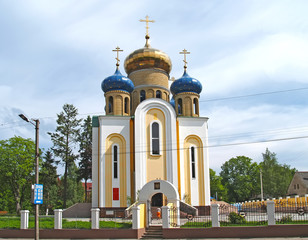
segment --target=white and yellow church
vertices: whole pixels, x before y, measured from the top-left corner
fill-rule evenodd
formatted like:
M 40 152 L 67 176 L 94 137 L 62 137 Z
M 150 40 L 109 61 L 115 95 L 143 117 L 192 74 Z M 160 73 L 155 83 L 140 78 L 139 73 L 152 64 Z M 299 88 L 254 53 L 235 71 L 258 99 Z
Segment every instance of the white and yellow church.
M 184 75 L 175 81 L 170 81 L 171 61 L 167 54 L 150 46 L 148 30 L 148 23 L 152 22 L 147 17 L 145 21 L 147 25 L 146 42 L 144 47 L 134 51 L 125 58 L 124 66 L 127 76 L 122 75 L 119 70 L 119 54 L 120 50 L 117 46 L 117 61 L 115 73 L 102 81 L 101 85 L 105 98 L 105 115 L 93 116 L 92 185 L 92 208 L 100 208 L 102 216 L 107 216 L 115 210 L 123 210 L 139 199 L 145 190 L 141 191 L 147 184 L 155 182 L 173 188 L 178 199 L 198 208 L 210 205 L 209 167 L 207 117 L 199 117 L 199 99 L 202 86 L 198 80 L 189 76 L 187 72 L 186 56 L 187 52 L 184 48 Z M 168 194 L 163 186 L 156 183 L 146 198 L 157 206 L 167 205 L 168 201 Z

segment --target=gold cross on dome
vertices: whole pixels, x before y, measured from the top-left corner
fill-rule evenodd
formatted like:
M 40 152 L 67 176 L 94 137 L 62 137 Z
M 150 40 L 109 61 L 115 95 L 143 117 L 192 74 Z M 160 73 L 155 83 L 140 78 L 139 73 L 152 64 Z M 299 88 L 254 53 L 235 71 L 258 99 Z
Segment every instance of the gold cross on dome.
M 148 37 L 149 33 L 148 31 L 149 27 L 149 22 L 153 23 L 156 21 L 152 20 L 149 20 L 149 18 L 147 14 L 145 21 L 144 19 L 141 19 L 138 21 L 142 22 L 146 22 L 146 34 Z
M 190 52 L 189 52 L 185 49 L 181 52 L 180 53 L 180 54 L 184 54 L 184 61 L 183 59 L 184 63 L 184 67 L 186 70 L 187 67 L 186 54 L 190 54 Z
M 116 67 L 117 66 L 119 66 L 120 59 L 119 58 L 119 52 L 120 52 L 124 51 L 122 50 L 117 46 L 115 50 L 113 50 L 111 51 L 117 52 L 117 57 L 115 58 L 117 61 Z

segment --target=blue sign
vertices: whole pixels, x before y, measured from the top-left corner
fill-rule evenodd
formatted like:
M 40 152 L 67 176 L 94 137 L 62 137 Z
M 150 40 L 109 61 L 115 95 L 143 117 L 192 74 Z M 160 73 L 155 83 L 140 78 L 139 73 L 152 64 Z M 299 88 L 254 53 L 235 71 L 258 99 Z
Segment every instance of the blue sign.
M 34 204 L 43 204 L 43 184 L 34 184 Z

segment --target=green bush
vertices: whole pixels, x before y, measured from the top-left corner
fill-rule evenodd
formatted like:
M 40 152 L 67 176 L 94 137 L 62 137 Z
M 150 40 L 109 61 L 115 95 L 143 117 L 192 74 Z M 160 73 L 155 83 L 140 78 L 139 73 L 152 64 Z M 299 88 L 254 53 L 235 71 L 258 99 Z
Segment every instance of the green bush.
M 246 223 L 246 221 L 245 217 L 240 215 L 235 212 L 231 212 L 229 215 L 229 220 L 231 224 L 241 224 Z
M 283 217 L 277 222 L 281 224 L 291 223 L 292 221 L 292 217 L 289 215 Z

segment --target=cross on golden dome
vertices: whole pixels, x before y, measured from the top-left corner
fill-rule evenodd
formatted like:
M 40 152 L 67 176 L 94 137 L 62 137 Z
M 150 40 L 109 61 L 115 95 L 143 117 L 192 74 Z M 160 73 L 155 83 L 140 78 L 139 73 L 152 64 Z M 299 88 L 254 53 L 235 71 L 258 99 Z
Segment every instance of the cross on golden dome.
M 185 49 L 181 52 L 180 53 L 180 54 L 184 54 L 184 61 L 183 59 L 184 65 L 184 69 L 188 68 L 187 67 L 186 54 L 190 54 L 190 52 L 189 52 Z
M 147 15 L 145 20 L 143 19 L 138 20 L 141 22 L 146 22 L 146 36 L 149 36 L 149 31 L 148 33 L 149 25 L 150 21 L 152 23 L 156 22 L 153 20 L 149 20 L 149 16 Z
M 119 57 L 119 52 L 122 52 L 124 50 L 121 50 L 117 45 L 116 49 L 115 49 L 111 51 L 117 52 L 117 57 L 115 58 L 117 61 L 116 65 L 118 68 L 120 60 Z

